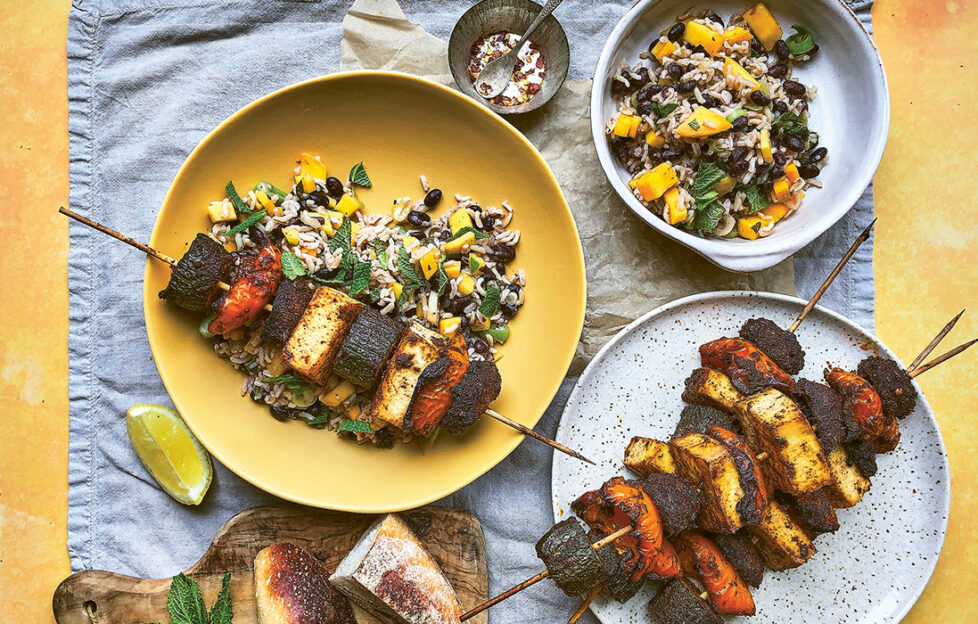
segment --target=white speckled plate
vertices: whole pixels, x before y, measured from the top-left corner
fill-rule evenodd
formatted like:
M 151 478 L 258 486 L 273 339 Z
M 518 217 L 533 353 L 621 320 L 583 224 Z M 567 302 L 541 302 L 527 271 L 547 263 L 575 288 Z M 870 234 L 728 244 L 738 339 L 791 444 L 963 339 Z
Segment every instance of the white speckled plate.
M 762 586 L 752 592 L 758 611 L 755 617 L 728 620 L 748 623 L 828 622 L 897 623 L 916 601 L 930 577 L 942 547 L 947 523 L 950 493 L 949 470 L 942 438 L 930 407 L 921 394 L 915 412 L 901 422 L 901 445 L 892 453 L 878 456 L 879 472 L 873 479 L 872 489 L 857 507 L 839 511 L 840 531 L 816 538 L 817 554 L 802 567 L 782 572 L 767 571 Z M 635 434 L 667 440 L 678 420 L 684 378 L 699 365 L 698 345 L 721 336 L 734 336 L 746 319 L 762 315 L 786 327 L 806 303 L 798 298 L 764 293 L 722 292 L 687 297 L 656 309 L 622 330 L 595 358 L 580 377 L 564 411 L 556 439 L 599 463 L 594 467 L 555 453 L 552 476 L 552 493 L 555 518 L 567 518 L 572 500 L 625 470 L 621 460 L 626 444 Z M 895 356 L 869 332 L 831 311 L 816 307 L 797 332 L 806 354 L 806 366 L 800 376 L 819 380 L 826 361 L 851 369 L 874 349 L 890 358 Z M 655 586 L 649 584 L 625 606 L 600 597 L 591 607 L 603 624 L 649 624 L 647 605 Z

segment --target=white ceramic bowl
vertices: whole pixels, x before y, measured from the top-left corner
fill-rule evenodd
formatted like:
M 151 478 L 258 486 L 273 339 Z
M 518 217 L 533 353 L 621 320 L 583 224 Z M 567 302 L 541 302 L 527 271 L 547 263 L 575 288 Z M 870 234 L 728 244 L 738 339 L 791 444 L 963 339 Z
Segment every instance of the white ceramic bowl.
M 820 135 L 820 145 L 829 148 L 829 160 L 819 178 L 824 188 L 810 190 L 798 212 L 777 225 L 770 236 L 758 240 L 701 238 L 669 224 L 640 204 L 627 185 L 630 176 L 611 154 L 604 130 L 606 121 L 618 112 L 609 84 L 622 61 L 633 65 L 661 31 L 687 10 L 713 10 L 726 19 L 751 7 L 755 0 L 694 0 L 641 0 L 620 20 L 605 45 L 596 68 L 591 95 L 591 127 L 596 150 L 607 179 L 634 213 L 655 229 L 690 248 L 726 270 L 748 272 L 768 268 L 794 254 L 833 225 L 848 212 L 871 181 L 882 156 L 888 132 L 890 109 L 885 73 L 875 44 L 853 13 L 839 0 L 764 0 L 787 34 L 792 34 L 790 24 L 803 24 L 812 32 L 821 50 L 813 60 L 796 65 L 795 74 L 801 82 L 818 88 L 817 96 L 810 102 L 811 127 Z

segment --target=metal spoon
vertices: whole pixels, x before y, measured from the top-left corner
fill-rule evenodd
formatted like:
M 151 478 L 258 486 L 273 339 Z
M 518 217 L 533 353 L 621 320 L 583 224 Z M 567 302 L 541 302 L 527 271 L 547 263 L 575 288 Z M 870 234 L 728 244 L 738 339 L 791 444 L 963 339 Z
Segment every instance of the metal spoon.
M 540 25 L 563 0 L 549 0 L 524 33 L 515 47 L 501 57 L 488 63 L 479 74 L 477 78 L 477 92 L 486 99 L 491 99 L 502 93 L 505 89 L 513 75 L 519 52 L 524 44 Z

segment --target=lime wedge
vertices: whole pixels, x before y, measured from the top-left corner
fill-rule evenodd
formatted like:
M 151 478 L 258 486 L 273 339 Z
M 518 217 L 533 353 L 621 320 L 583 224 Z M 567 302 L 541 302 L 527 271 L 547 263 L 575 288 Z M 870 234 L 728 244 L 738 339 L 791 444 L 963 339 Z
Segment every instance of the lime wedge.
M 198 505 L 202 500 L 212 480 L 212 465 L 209 455 L 194 436 L 176 411 L 164 406 L 148 404 L 138 404 L 129 409 L 126 418 L 127 431 L 132 445 L 145 468 L 166 492 L 178 502 L 189 505 Z

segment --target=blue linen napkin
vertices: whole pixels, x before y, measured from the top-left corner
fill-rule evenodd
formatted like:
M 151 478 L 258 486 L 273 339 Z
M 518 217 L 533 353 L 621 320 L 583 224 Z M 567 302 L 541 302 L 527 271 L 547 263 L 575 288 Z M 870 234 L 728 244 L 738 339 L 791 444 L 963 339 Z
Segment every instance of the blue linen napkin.
M 144 241 L 148 239 L 159 207 L 174 174 L 195 145 L 224 118 L 262 94 L 338 68 L 342 22 L 350 0 L 241 0 L 231 3 L 212 0 L 74 0 L 68 32 L 68 72 L 71 208 Z M 126 247 L 74 223 L 70 228 L 69 285 L 70 294 L 69 369 L 70 421 L 68 544 L 73 570 L 97 568 L 146 577 L 173 575 L 198 559 L 221 524 L 240 509 L 274 500 L 218 465 L 211 491 L 200 508 L 186 508 L 173 501 L 147 476 L 128 444 L 122 416 L 134 400 L 170 404 L 155 368 L 145 336 L 141 299 L 143 258 Z M 527 442 L 481 479 L 441 503 L 470 510 L 482 520 L 489 548 L 491 592 L 496 593 L 538 571 L 532 545 L 550 525 L 550 450 L 541 445 Z M 628 4 L 567 0 L 557 13 L 572 45 L 571 80 L 589 77 L 605 39 Z M 869 188 L 850 215 L 795 257 L 797 291 L 808 297 L 872 214 L 872 192 Z M 872 245 L 865 244 L 823 300 L 823 304 L 873 328 Z M 550 583 L 541 583 L 493 609 L 491 619 L 498 623 L 541 623 L 565 620 L 574 607 Z M 446 39 L 457 18 L 473 3 L 469 0 L 431 2 L 404 0 L 403 10 L 432 34 Z M 573 379 L 566 382 L 537 429 L 553 436 Z M 870 1 L 854 7 L 868 27 Z

